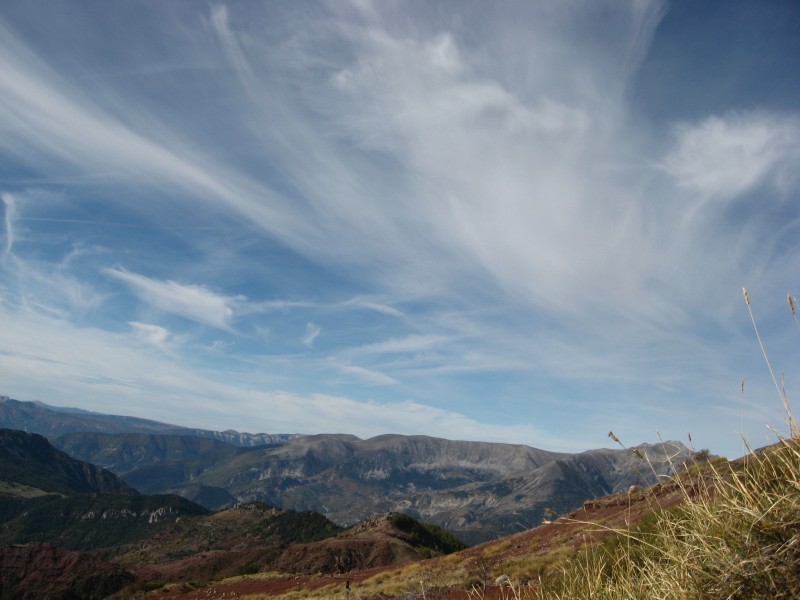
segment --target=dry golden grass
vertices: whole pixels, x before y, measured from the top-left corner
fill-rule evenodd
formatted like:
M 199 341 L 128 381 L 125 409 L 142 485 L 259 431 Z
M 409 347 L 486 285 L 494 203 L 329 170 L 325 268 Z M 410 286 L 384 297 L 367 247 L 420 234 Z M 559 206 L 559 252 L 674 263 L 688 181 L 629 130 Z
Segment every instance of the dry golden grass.
M 541 579 L 538 589 L 520 597 L 530 599 L 576 599 L 580 598 L 613 599 L 781 599 L 800 598 L 800 434 L 782 386 L 778 382 L 760 336 L 747 291 L 742 290 L 760 347 L 788 418 L 790 433 L 786 438 L 779 436 L 777 444 L 761 451 L 750 451 L 745 458 L 734 463 L 709 464 L 709 476 L 676 477 L 684 496 L 684 503 L 676 509 L 659 513 L 647 529 L 618 531 L 618 536 L 605 543 L 581 549 L 578 559 L 561 566 L 553 573 Z M 789 304 L 795 317 L 794 302 L 790 295 Z

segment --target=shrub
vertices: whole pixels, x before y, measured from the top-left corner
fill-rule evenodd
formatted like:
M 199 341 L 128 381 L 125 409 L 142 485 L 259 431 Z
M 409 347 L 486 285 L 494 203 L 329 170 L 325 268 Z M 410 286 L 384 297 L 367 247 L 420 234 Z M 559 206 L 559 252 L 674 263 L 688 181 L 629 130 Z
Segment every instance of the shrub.
M 239 575 L 253 575 L 259 572 L 260 569 L 258 565 L 252 564 L 247 564 L 239 570 Z

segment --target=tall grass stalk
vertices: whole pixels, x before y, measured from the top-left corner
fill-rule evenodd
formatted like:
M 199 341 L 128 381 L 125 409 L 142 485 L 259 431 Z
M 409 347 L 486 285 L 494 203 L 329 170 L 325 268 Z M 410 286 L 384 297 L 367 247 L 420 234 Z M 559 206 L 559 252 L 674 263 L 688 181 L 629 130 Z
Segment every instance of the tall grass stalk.
M 797 437 L 800 433 L 788 403 L 788 398 L 784 386 L 778 384 L 774 369 L 772 367 L 758 328 L 752 309 L 749 296 L 746 288 L 742 288 L 743 295 L 754 330 L 767 366 L 779 397 L 782 403 L 789 420 L 790 429 L 792 437 Z M 789 295 L 789 305 L 792 313 L 796 320 L 795 308 L 791 295 Z
M 645 531 L 617 531 L 626 540 L 622 543 L 604 543 L 584 547 L 581 557 L 540 582 L 539 588 L 530 598 L 574 599 L 583 598 L 614 599 L 630 598 L 681 599 L 781 599 L 800 598 L 800 446 L 797 439 L 787 439 L 766 450 L 752 453 L 740 462 L 688 476 L 683 488 L 684 502 L 681 506 L 658 514 L 654 524 Z
M 675 478 L 684 501 L 679 507 L 657 512 L 653 523 L 645 529 L 631 529 L 628 524 L 600 544 L 586 545 L 581 551 L 580 559 L 559 567 L 556 572 L 540 580 L 537 588 L 525 598 L 565 600 L 588 598 L 605 599 L 785 599 L 800 598 L 800 432 L 793 417 L 784 386 L 780 385 L 770 362 L 754 316 L 747 291 L 742 291 L 761 350 L 790 423 L 789 438 L 777 434 L 778 444 L 755 452 L 744 442 L 748 454 L 741 460 L 717 466 L 710 464 L 688 470 Z M 796 322 L 795 302 L 790 295 L 789 304 Z

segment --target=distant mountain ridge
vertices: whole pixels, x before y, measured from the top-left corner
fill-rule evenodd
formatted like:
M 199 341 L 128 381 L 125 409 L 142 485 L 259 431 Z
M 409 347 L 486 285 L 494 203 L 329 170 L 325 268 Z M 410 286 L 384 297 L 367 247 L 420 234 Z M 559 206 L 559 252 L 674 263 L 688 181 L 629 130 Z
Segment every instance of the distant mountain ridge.
M 89 420 L 90 431 L 76 431 L 80 423 L 72 420 L 68 427 L 58 424 L 63 413 L 50 412 L 44 407 L 6 400 L 0 402 L 0 424 L 20 413 L 27 418 L 27 425 L 53 431 L 52 443 L 72 456 L 107 468 L 144 493 L 176 493 L 216 510 L 235 502 L 261 502 L 296 510 L 312 510 L 323 514 L 340 525 L 348 526 L 379 513 L 402 512 L 429 523 L 444 527 L 471 544 L 525 530 L 541 522 L 546 508 L 568 513 L 586 500 L 625 490 L 632 484 L 648 486 L 692 457 L 694 451 L 677 442 L 640 446 L 634 449 L 603 449 L 574 454 L 551 452 L 523 445 L 455 441 L 422 436 L 385 435 L 365 440 L 346 434 L 277 437 L 272 443 L 255 446 L 242 446 L 220 440 L 213 435 L 197 436 L 173 433 L 175 427 L 148 422 L 149 431 L 134 433 L 97 432 L 97 420 Z M 116 432 L 130 422 L 124 417 L 110 417 L 102 423 Z
M 233 430 L 215 431 L 182 427 L 141 418 L 103 414 L 76 408 L 55 407 L 41 402 L 27 402 L 15 400 L 7 396 L 0 396 L 0 427 L 35 432 L 50 438 L 70 433 L 83 432 L 114 433 L 155 433 L 216 439 L 236 446 L 247 447 L 276 443 L 299 436 L 295 434 L 242 433 Z

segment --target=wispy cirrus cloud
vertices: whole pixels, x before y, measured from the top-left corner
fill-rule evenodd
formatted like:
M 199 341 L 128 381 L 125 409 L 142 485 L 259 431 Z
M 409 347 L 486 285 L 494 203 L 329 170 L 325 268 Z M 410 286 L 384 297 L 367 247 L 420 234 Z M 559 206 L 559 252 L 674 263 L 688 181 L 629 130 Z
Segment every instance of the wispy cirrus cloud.
M 165 312 L 192 320 L 219 329 L 230 331 L 236 303 L 244 301 L 244 297 L 234 297 L 218 294 L 201 285 L 183 284 L 169 280 L 165 281 L 153 279 L 118 268 L 107 268 L 102 271 L 107 275 L 127 285 L 139 299 Z
M 576 449 L 581 448 L 532 425 L 519 424 L 487 425 L 456 411 L 439 409 L 411 401 L 389 402 L 358 401 L 348 397 L 325 394 L 302 394 L 260 390 L 250 385 L 243 387 L 217 381 L 208 369 L 195 370 L 189 367 L 176 355 L 154 355 L 139 344 L 142 334 L 160 343 L 165 335 L 163 328 L 132 322 L 133 337 L 92 328 L 77 328 L 62 320 L 29 311 L 10 320 L 7 308 L 0 303 L 0 317 L 9 327 L 0 328 L 0 369 L 15 376 L 4 382 L 7 391 L 18 397 L 56 401 L 49 395 L 47 381 L 57 378 L 62 390 L 57 401 L 65 405 L 76 404 L 91 410 L 108 411 L 107 399 L 113 396 L 127 414 L 176 422 L 174 408 L 180 405 L 184 413 L 177 424 L 208 427 L 212 418 L 216 428 L 233 428 L 244 431 L 277 431 L 307 433 L 346 432 L 365 437 L 386 433 L 423 434 L 441 436 L 444 430 L 452 439 L 485 439 L 504 442 L 532 443 L 555 449 Z M 389 379 L 355 369 L 348 372 L 355 377 L 366 377 L 372 385 L 392 383 Z M 189 406 L 196 415 L 204 415 L 198 419 L 187 413 Z M 224 406 L 219 403 L 220 398 L 226 398 Z M 339 366 L 343 372 L 348 373 L 346 366 Z
M 447 338 L 441 335 L 413 335 L 402 338 L 396 338 L 373 344 L 361 348 L 364 352 L 381 354 L 392 353 L 423 352 L 438 346 L 448 341 Z
M 0 18 L 0 105 L 3 109 L 0 124 L 7 133 L 0 141 L 3 151 L 25 162 L 33 155 L 40 165 L 45 163 L 67 165 L 86 176 L 87 170 L 107 179 L 120 178 L 197 194 L 196 198 L 211 202 L 222 202 L 224 206 L 248 217 L 278 235 L 293 237 L 295 226 L 302 227 L 303 221 L 280 196 L 246 176 L 228 169 L 208 156 L 199 148 L 184 141 L 153 115 L 124 104 L 98 103 L 90 99 L 84 91 L 63 78 L 33 52 L 8 29 Z
M 8 193 L 4 193 L 0 195 L 4 210 L 3 216 L 4 232 L 4 240 L 2 257 L 5 261 L 11 253 L 14 241 L 14 219 L 16 207 L 14 196 Z
M 322 331 L 321 327 L 311 322 L 306 324 L 306 329 L 305 334 L 302 339 L 302 344 L 310 348 L 314 347 L 314 343 Z
M 138 322 L 129 322 L 135 334 L 144 341 L 157 347 L 163 348 L 170 337 L 170 333 L 166 328 L 156 325 Z
M 336 360 L 331 363 L 342 373 L 351 376 L 370 385 L 377 385 L 381 386 L 388 385 L 395 385 L 400 384 L 398 380 L 378 371 L 355 365 L 344 363 Z
M 705 81 L 684 40 L 698 28 L 694 13 L 662 1 L 576 0 L 504 3 L 502 11 L 474 2 L 443 10 L 439 2 L 200 5 L 180 0 L 134 9 L 53 1 L 46 21 L 24 2 L 0 7 L 0 175 L 4 178 L 1 304 L 10 318 L 35 326 L 33 314 L 81 339 L 87 349 L 109 357 L 113 369 L 88 358 L 57 370 L 62 353 L 42 373 L 73 383 L 74 397 L 112 391 L 132 399 L 136 385 L 180 405 L 182 397 L 202 402 L 211 415 L 220 410 L 209 389 L 239 408 L 300 403 L 294 419 L 327 402 L 339 416 L 359 412 L 378 423 L 384 406 L 423 429 L 423 419 L 453 419 L 465 428 L 503 418 L 585 439 L 599 421 L 628 418 L 633 432 L 679 421 L 709 397 L 708 407 L 725 406 L 725 381 L 738 381 L 749 338 L 739 310 L 742 284 L 781 299 L 797 279 L 798 111 L 786 49 L 798 48 L 784 36 L 769 64 L 760 53 L 781 36 L 765 36 L 750 23 L 780 13 L 773 5 L 735 12 L 739 19 L 708 19 L 696 46 L 712 45 L 705 73 L 724 71 L 724 82 L 749 81 L 755 70 L 767 86 L 774 66 L 781 74 L 770 93 L 696 104 Z M 10 338 L 3 375 L 36 372 L 35 351 L 15 356 Z M 640 92 L 644 80 L 659 81 L 692 110 L 672 113 L 674 102 Z M 147 346 L 170 350 L 161 369 L 135 354 Z M 753 38 L 719 34 L 723 23 L 747 28 Z M 115 363 L 118 358 L 153 374 L 142 378 Z M 25 190 L 34 188 L 51 196 L 36 207 Z M 183 324 L 165 315 L 191 320 L 191 336 L 181 337 Z M 269 429 L 296 429 L 285 419 Z M 701 420 L 712 422 L 717 409 L 708 408 Z M 691 88 L 674 75 L 693 74 Z
M 678 186 L 710 197 L 733 198 L 766 182 L 779 191 L 797 187 L 800 164 L 800 119 L 797 115 L 773 113 L 765 111 L 745 111 L 710 117 L 698 123 L 678 125 L 675 130 L 676 146 L 664 159 L 663 168 L 674 177 Z
M 357 310 L 370 311 L 389 316 L 401 318 L 405 316 L 402 311 L 376 298 L 370 298 L 362 296 L 357 296 L 345 300 L 333 302 L 325 302 L 305 300 L 282 300 L 252 301 L 240 309 L 242 314 L 266 313 L 278 311 L 309 310 L 314 310 L 331 313 Z

